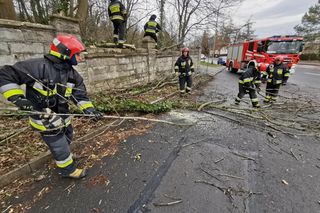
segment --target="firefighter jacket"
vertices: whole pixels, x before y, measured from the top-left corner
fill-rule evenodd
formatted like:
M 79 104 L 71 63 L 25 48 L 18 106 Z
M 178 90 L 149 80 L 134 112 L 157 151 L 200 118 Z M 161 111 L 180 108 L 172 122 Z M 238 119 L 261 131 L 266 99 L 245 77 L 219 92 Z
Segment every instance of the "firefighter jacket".
M 69 114 L 69 109 L 68 100 L 73 101 L 82 111 L 93 107 L 92 103 L 87 96 L 86 90 L 83 79 L 77 71 L 73 69 L 72 65 L 65 61 L 57 58 L 51 55 L 45 55 L 44 58 L 34 59 L 18 62 L 11 66 L 7 65 L 0 68 L 0 91 L 5 98 L 10 101 L 14 101 L 19 97 L 25 97 L 24 92 L 19 85 L 26 84 L 26 97 L 33 105 L 35 111 L 43 111 L 43 109 L 48 108 L 57 113 Z M 31 126 L 38 130 L 43 131 L 47 130 L 43 122 L 38 115 L 30 116 L 30 122 Z M 69 125 L 72 117 L 64 116 L 65 124 Z
M 268 65 L 266 73 L 267 71 L 268 78 L 267 82 L 272 84 L 274 85 L 279 84 L 286 83 L 289 77 L 290 73 L 288 69 L 287 70 L 287 66 L 282 63 L 278 65 L 274 63 L 275 64 Z
M 243 73 L 242 74 L 239 79 L 239 84 L 244 86 L 246 90 L 247 89 L 253 89 L 255 85 L 258 89 L 260 87 L 261 81 L 261 75 L 259 71 L 255 68 L 249 68 Z
M 161 27 L 155 20 L 151 19 L 145 24 L 144 29 L 146 33 L 151 33 L 156 34 L 158 32 L 162 30 Z
M 112 0 L 108 7 L 108 14 L 111 20 L 111 21 L 116 20 L 122 20 L 122 21 L 126 20 L 127 13 L 124 5 L 118 0 Z
M 175 72 L 179 72 L 181 74 L 179 75 L 183 75 L 190 76 L 194 71 L 194 69 L 193 62 L 190 56 L 186 57 L 182 56 L 180 56 L 177 60 L 175 64 Z

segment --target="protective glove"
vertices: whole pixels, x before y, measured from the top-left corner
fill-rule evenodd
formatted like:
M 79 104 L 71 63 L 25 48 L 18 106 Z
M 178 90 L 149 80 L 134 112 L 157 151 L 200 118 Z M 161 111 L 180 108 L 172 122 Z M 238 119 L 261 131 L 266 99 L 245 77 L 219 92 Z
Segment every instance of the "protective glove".
M 179 77 L 180 75 L 180 73 L 179 72 L 175 72 L 176 77 Z
M 188 72 L 188 76 L 192 76 L 192 72 L 190 72 L 192 71 Z
M 94 115 L 94 119 L 97 120 L 99 120 L 103 118 L 103 114 L 95 109 L 95 108 L 90 107 L 90 108 L 85 109 L 84 112 L 85 114 Z
M 20 97 L 14 101 L 12 102 L 18 107 L 19 107 L 20 110 L 31 111 L 33 110 L 33 105 L 28 99 L 21 97 Z
M 40 117 L 43 124 L 47 129 L 63 129 L 61 128 L 65 127 L 65 123 L 64 119 L 60 116 L 58 115 L 50 109 L 48 108 L 47 107 L 44 111 L 45 114 L 40 115 L 39 117 Z

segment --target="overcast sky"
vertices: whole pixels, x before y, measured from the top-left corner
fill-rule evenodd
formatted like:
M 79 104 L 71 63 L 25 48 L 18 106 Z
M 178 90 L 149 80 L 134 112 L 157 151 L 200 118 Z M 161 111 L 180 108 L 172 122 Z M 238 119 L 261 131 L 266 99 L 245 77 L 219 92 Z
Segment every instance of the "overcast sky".
M 259 38 L 268 36 L 277 35 L 290 34 L 294 33 L 293 27 L 301 22 L 302 16 L 307 12 L 309 7 L 315 5 L 319 0 L 244 0 L 241 6 L 237 8 L 232 17 L 235 24 L 244 24 L 249 17 L 252 16 L 251 20 L 255 22 L 253 26 L 256 34 Z

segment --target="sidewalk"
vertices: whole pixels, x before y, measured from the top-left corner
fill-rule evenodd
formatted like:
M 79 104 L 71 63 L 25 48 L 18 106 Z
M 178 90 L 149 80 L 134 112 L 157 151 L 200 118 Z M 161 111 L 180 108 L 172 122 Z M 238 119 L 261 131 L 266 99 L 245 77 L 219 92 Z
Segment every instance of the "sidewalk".
M 225 70 L 227 68 L 224 66 L 219 66 L 211 67 L 213 66 L 200 65 L 200 70 L 198 71 L 202 74 L 208 74 L 212 76 L 216 75 L 221 72 Z
M 320 66 L 320 61 L 301 61 L 297 64 L 300 65 L 307 65 Z

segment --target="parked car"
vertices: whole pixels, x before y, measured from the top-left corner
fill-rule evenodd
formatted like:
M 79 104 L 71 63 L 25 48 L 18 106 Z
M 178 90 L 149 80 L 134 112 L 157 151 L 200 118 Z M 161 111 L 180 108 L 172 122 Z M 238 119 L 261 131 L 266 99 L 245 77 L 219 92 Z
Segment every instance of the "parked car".
M 221 65 L 226 66 L 227 57 L 225 56 L 220 56 L 217 61 L 217 64 Z
M 207 58 L 204 54 L 201 54 L 201 61 L 205 61 Z

